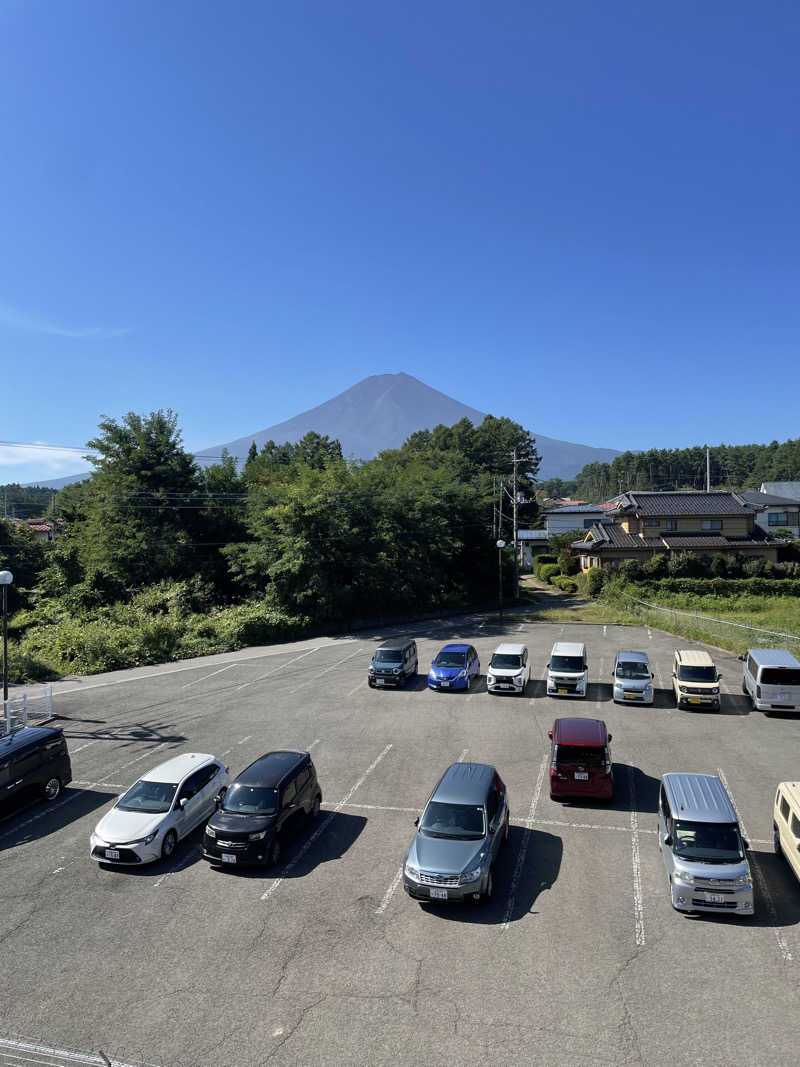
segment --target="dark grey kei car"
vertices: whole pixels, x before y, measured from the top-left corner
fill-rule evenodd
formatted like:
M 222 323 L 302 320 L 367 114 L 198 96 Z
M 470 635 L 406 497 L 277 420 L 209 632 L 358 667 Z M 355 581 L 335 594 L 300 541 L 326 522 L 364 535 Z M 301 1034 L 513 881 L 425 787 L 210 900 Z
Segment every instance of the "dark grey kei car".
M 421 901 L 489 901 L 493 890 L 493 869 L 499 850 L 509 835 L 509 802 L 506 787 L 493 766 L 475 763 L 454 763 L 448 768 L 433 791 L 421 817 L 415 821 L 418 830 L 407 853 L 403 867 L 403 886 L 410 897 Z

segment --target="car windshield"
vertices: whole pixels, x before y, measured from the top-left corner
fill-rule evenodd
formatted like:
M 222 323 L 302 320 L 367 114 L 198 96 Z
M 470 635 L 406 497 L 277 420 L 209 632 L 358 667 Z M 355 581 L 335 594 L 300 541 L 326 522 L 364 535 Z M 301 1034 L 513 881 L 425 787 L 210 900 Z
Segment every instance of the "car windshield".
M 617 678 L 628 680 L 642 680 L 650 678 L 650 672 L 647 664 L 640 661 L 623 661 L 621 660 L 617 662 L 615 674 Z
M 117 802 L 116 807 L 122 810 L 152 813 L 165 813 L 170 810 L 178 784 L 141 780 L 131 787 Z
M 521 656 L 514 654 L 493 654 L 491 661 L 490 666 L 497 669 L 508 669 L 519 668 L 521 665 Z
M 738 862 L 744 859 L 744 851 L 737 824 L 709 824 L 675 821 L 673 851 L 676 856 L 699 862 L 726 863 Z
M 688 666 L 684 665 L 679 667 L 678 674 L 679 680 L 690 682 L 717 682 L 717 677 L 716 667 L 711 666 Z
M 558 766 L 569 765 L 587 765 L 594 766 L 603 764 L 605 760 L 605 750 L 601 747 L 557 744 L 556 749 L 556 762 Z
M 375 653 L 373 659 L 374 663 L 387 664 L 398 664 L 402 662 L 402 653 L 400 650 L 378 649 Z
M 432 801 L 428 804 L 419 827 L 423 832 L 432 836 L 460 839 L 477 839 L 485 836 L 485 825 L 484 810 L 482 806 L 455 804 Z
M 456 651 L 442 650 L 436 657 L 433 662 L 434 666 L 441 667 L 464 667 L 466 662 L 466 654 L 462 651 Z
M 764 668 L 761 674 L 761 684 L 767 685 L 786 686 L 800 686 L 800 669 L 786 668 L 773 668 Z
M 550 669 L 556 671 L 562 671 L 581 672 L 585 669 L 583 658 L 579 656 L 566 656 L 556 655 L 551 657 Z
M 229 813 L 248 814 L 273 814 L 277 811 L 278 797 L 277 790 L 273 788 L 266 788 L 234 783 L 225 794 L 222 806 L 222 810 Z

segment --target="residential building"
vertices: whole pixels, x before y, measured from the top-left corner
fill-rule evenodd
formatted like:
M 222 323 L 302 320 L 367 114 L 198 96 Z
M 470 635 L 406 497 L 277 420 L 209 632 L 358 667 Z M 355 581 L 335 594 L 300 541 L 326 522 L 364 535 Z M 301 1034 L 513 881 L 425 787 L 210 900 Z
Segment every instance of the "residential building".
M 796 502 L 800 502 L 800 481 L 775 481 L 761 483 L 760 491 L 765 494 L 769 494 L 791 499 Z
M 517 531 L 520 569 L 524 572 L 530 573 L 533 569 L 533 564 L 536 556 L 547 552 L 548 548 L 547 538 L 549 533 L 544 529 L 526 529 Z
M 793 538 L 800 539 L 800 499 L 796 499 L 753 490 L 745 490 L 735 494 L 756 509 L 755 523 L 772 535 L 779 529 L 787 529 Z
M 627 559 L 645 560 L 658 553 L 670 554 L 684 551 L 708 558 L 719 552 L 758 556 L 773 562 L 777 560 L 778 543 L 755 521 L 756 509 L 731 492 L 676 492 L 666 493 L 631 491 L 618 498 L 616 510 L 608 515 L 608 519 L 594 524 L 583 539 L 573 542 L 572 549 L 580 555 L 581 569 L 586 570 L 595 566 L 614 568 Z
M 604 517 L 613 510 L 613 505 L 602 505 L 583 503 L 577 503 L 550 509 L 543 512 L 548 536 L 565 533 L 575 530 L 588 530 L 596 523 L 602 521 Z

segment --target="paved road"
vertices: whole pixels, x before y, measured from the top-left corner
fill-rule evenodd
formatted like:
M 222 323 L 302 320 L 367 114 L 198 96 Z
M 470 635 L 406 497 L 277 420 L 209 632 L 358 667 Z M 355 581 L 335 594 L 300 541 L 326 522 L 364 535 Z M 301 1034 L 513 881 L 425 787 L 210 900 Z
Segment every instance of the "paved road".
M 678 711 L 661 693 L 654 708 L 619 707 L 610 702 L 610 671 L 617 648 L 643 648 L 650 654 L 660 688 L 669 680 L 672 650 L 684 640 L 635 628 L 510 622 L 501 635 L 493 618 L 471 617 L 427 624 L 417 634 L 423 663 L 446 638 L 473 641 L 484 665 L 501 637 L 524 640 L 530 647 L 535 676 L 526 699 L 488 696 L 483 682 L 468 695 L 431 693 L 419 682 L 399 693 L 368 690 L 365 670 L 378 634 L 305 642 L 59 684 L 55 700 L 71 749 L 75 783 L 53 807 L 18 810 L 0 822 L 0 986 L 3 990 L 0 1063 L 178 1065 L 498 1063 L 570 1064 L 793 1064 L 797 1062 L 800 888 L 771 852 L 771 801 L 776 781 L 799 777 L 800 721 L 751 713 L 740 692 L 740 664 L 715 651 L 726 695 L 721 715 Z M 283 746 L 311 748 L 326 797 L 314 834 L 297 840 L 277 872 L 215 871 L 199 858 L 199 834 L 184 842 L 168 864 L 140 870 L 101 870 L 88 859 L 88 833 L 115 796 L 146 770 L 174 753 L 195 750 L 224 757 L 235 773 L 266 750 Z M 423 907 L 405 897 L 397 877 L 416 815 L 443 769 L 459 757 L 495 763 L 509 787 L 514 823 L 489 906 Z M 658 778 L 668 770 L 723 772 L 750 837 L 759 884 L 756 919 L 684 918 L 671 910 L 655 834 Z M 547 730 L 561 713 L 603 717 L 612 731 L 617 794 L 612 806 L 552 803 L 546 786 Z M 554 639 L 586 640 L 592 665 L 589 700 L 560 703 L 544 695 L 543 669 Z

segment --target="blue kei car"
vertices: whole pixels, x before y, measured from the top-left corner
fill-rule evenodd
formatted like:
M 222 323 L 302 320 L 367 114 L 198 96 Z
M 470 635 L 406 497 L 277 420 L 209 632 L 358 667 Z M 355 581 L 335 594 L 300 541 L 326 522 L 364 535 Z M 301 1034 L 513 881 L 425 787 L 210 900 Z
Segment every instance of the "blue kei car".
M 459 689 L 468 690 L 473 680 L 480 677 L 480 664 L 477 652 L 471 645 L 458 643 L 444 645 L 433 661 L 427 679 L 428 687 L 436 690 L 451 689 Z

